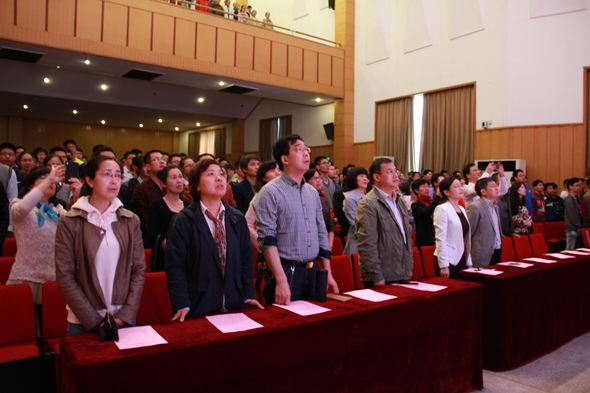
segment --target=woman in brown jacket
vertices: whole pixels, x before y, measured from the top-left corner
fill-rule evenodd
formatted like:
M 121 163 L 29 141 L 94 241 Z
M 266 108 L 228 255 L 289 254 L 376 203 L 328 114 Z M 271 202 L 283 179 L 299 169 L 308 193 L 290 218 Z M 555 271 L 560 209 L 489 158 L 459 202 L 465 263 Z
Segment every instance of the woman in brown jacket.
M 68 335 L 97 330 L 106 313 L 112 314 L 118 327 L 133 326 L 139 306 L 145 279 L 145 259 L 139 219 L 135 214 L 123 208 L 117 196 L 120 188 L 122 171 L 119 163 L 111 157 L 101 156 L 92 159 L 86 166 L 86 182 L 79 198 L 68 213 L 60 219 L 56 236 L 56 279 L 61 292 L 67 304 L 68 316 Z

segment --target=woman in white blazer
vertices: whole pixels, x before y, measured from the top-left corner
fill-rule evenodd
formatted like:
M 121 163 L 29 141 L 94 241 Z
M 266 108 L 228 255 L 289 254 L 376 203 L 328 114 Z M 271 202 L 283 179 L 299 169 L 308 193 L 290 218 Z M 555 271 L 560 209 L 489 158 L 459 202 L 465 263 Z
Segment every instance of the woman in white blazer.
M 458 179 L 452 177 L 443 180 L 440 184 L 441 204 L 437 206 L 434 212 L 433 221 L 435 230 L 436 248 L 434 254 L 436 256 L 435 265 L 435 270 L 438 276 L 448 278 L 459 278 L 459 272 L 472 264 L 470 253 L 471 242 L 470 239 L 470 227 L 465 210 L 459 205 L 459 201 L 463 198 L 463 187 Z

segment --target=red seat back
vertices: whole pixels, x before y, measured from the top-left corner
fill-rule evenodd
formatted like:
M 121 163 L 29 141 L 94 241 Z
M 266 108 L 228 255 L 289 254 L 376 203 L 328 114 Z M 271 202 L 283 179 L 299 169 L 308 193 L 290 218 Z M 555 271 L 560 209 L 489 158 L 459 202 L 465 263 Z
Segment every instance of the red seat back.
M 17 249 L 16 239 L 14 238 L 7 238 L 4 240 L 3 247 L 3 257 L 13 257 L 16 255 Z
M 141 301 L 137 317 L 137 326 L 148 325 L 167 322 L 171 320 L 172 316 L 172 308 L 167 287 L 167 280 L 165 272 L 155 272 L 153 273 L 147 273 Z
M 588 228 L 582 228 L 581 230 L 581 234 L 584 242 L 584 246 L 588 248 L 589 246 L 590 248 L 590 229 Z
M 513 239 L 515 248 L 515 252 L 517 260 L 524 260 L 522 259 L 533 257 L 533 255 L 530 243 L 528 236 L 521 236 L 517 239 L 515 238 Z
M 341 239 L 339 237 L 335 237 L 333 243 L 332 256 L 341 256 L 343 253 L 343 247 Z
M 0 286 L 0 315 L 2 315 L 2 323 L 0 323 L 0 346 L 31 342 L 36 340 L 36 328 L 31 287 L 26 284 L 19 284 L 17 285 L 8 285 Z
M 354 252 L 353 257 L 353 266 L 355 281 L 355 285 L 357 290 L 360 289 L 365 289 L 364 285 L 361 280 L 360 274 L 359 261 L 359 254 Z
M 547 238 L 548 239 L 558 239 L 565 236 L 565 232 L 564 230 L 564 234 L 560 236 L 559 229 L 557 222 L 547 222 L 546 224 L 545 222 L 545 227 Z
M 516 256 L 512 239 L 512 237 L 503 237 L 502 240 L 502 252 L 501 261 L 503 262 L 516 261 Z
M 414 246 L 415 248 L 416 242 L 416 232 L 412 232 L 411 237 L 412 242 L 412 246 Z
M 67 335 L 67 315 L 66 304 L 55 280 L 43 283 L 42 292 L 43 303 L 42 314 L 42 319 L 43 337 L 47 339 L 62 337 Z
M 555 223 L 557 226 L 557 232 L 558 238 L 566 238 L 565 227 L 565 221 L 559 221 Z
M 152 249 L 144 249 L 145 254 L 146 266 L 146 273 L 149 273 L 151 270 L 151 263 Z
M 424 278 L 424 273 L 423 269 L 422 262 L 419 251 L 416 247 L 413 247 L 413 268 L 411 278 L 411 280 L 419 280 L 423 278 Z
M 541 234 L 546 238 L 547 236 L 544 223 L 534 223 L 533 226 L 533 233 L 537 234 Z
M 5 285 L 8 279 L 11 272 L 12 267 L 14 263 L 15 259 L 14 257 L 0 257 L 0 285 Z
M 435 277 L 435 259 L 434 252 L 436 248 L 435 246 L 424 246 L 419 249 L 421 250 L 424 272 L 425 277 L 429 278 L 430 277 Z
M 529 238 L 533 254 L 536 257 L 541 256 L 549 252 L 547 242 L 546 244 L 545 239 L 543 235 L 538 233 L 533 234 L 529 235 Z
M 353 270 L 351 261 L 349 257 L 345 255 L 341 255 L 339 256 L 332 256 L 330 263 L 331 268 L 333 277 L 337 284 L 339 289 L 339 292 L 342 293 L 355 290 L 355 283 Z

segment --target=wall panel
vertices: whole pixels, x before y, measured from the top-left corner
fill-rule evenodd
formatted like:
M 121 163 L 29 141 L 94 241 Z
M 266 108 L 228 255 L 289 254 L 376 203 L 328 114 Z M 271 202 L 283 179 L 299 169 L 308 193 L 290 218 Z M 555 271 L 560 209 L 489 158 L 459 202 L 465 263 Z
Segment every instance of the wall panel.
M 46 25 L 46 0 L 17 0 L 16 5 L 17 26 L 23 28 L 45 31 Z M 12 0 L 3 0 L 5 2 Z
M 310 157 L 312 163 L 314 159 L 319 156 L 324 156 L 329 157 L 333 159 L 334 147 L 333 145 L 326 145 L 322 146 L 309 146 L 311 150 Z M 343 166 L 336 162 L 337 166 L 341 167 Z
M 303 79 L 307 81 L 317 83 L 318 81 L 318 53 L 314 51 L 308 50 L 304 50 L 303 61 Z
M 270 73 L 271 69 L 271 42 L 272 41 L 256 37 L 254 47 L 254 71 L 260 71 L 266 73 Z
M 196 23 L 180 19 L 176 19 L 175 40 L 175 55 L 185 57 L 191 59 L 195 59 Z
M 103 25 L 103 42 L 116 45 L 123 46 L 127 46 L 127 34 L 128 12 L 128 7 L 121 5 L 105 2 L 104 5 L 104 19 L 105 23 Z
M 340 88 L 344 87 L 344 59 L 333 57 L 332 60 L 332 85 L 335 87 L 340 87 Z
M 70 36 L 74 36 L 75 16 L 75 0 L 47 0 L 47 32 Z
M 15 11 L 15 3 L 12 1 L 0 1 L 0 23 L 5 24 L 14 25 Z
M 152 13 L 147 11 L 134 8 L 129 8 L 129 34 L 128 43 L 129 47 L 145 51 L 149 51 L 151 47 Z
M 213 63 L 215 62 L 216 54 L 216 43 L 214 38 L 216 33 L 215 27 L 199 23 L 198 22 L 197 27 L 197 35 L 196 54 L 197 60 L 205 61 Z
M 288 77 L 296 79 L 303 79 L 303 49 L 298 47 L 292 46 L 290 45 L 288 48 Z
M 216 53 L 217 57 L 216 61 L 218 65 L 219 64 L 233 67 L 235 64 L 235 50 L 236 34 L 234 31 L 218 28 L 217 31 L 217 51 Z
M 254 49 L 254 36 L 238 33 L 236 35 L 236 67 L 251 70 L 253 69 Z
M 368 142 L 364 143 L 354 143 L 354 160 L 353 164 L 364 167 L 368 171 L 371 164 L 375 156 L 375 142 Z M 340 168 L 350 163 L 346 163 L 342 165 L 338 164 Z
M 87 40 L 96 41 L 101 41 L 102 33 L 102 2 L 98 0 L 86 0 L 84 1 L 78 1 L 77 5 L 76 24 L 76 37 Z
M 271 70 L 272 74 L 280 76 L 287 76 L 287 60 L 288 54 L 287 49 L 287 45 L 280 43 L 276 42 L 272 42 L 272 47 L 271 62 L 272 60 Z
M 173 46 L 174 38 L 175 21 L 173 17 L 154 13 L 153 16 L 152 43 L 152 51 L 173 55 L 174 44 Z
M 325 54 L 320 53 L 318 56 L 318 83 L 326 85 L 331 85 L 332 79 L 332 57 Z

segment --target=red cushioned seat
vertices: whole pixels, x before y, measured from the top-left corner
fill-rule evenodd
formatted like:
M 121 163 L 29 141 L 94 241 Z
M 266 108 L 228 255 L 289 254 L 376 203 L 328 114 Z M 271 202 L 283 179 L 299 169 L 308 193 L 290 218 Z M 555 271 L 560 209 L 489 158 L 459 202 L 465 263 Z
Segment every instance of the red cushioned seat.
M 14 257 L 0 257 L 0 285 L 5 285 L 10 275 L 12 267 L 14 263 L 15 259 Z
M 545 237 L 541 234 L 536 234 L 538 233 L 529 235 L 529 239 L 531 246 L 533 254 L 536 257 L 541 256 L 549 252 L 547 243 L 545 241 Z
M 435 246 L 424 246 L 420 248 L 422 256 L 424 274 L 426 278 L 435 277 L 435 259 L 434 252 L 436 248 Z
M 565 241 L 566 241 L 565 225 L 565 221 L 558 221 L 557 223 L 556 221 L 557 227 L 557 235 L 560 240 Z
M 355 286 L 357 290 L 360 289 L 365 289 L 365 287 L 361 280 L 360 274 L 359 263 L 359 254 L 354 252 L 353 257 L 353 268 L 355 280 Z
M 546 238 L 547 236 L 544 223 L 534 223 L 533 226 L 533 233 L 538 234 L 544 234 L 542 235 Z
M 337 284 L 339 289 L 339 293 L 342 293 L 355 290 L 355 283 L 353 270 L 351 261 L 349 257 L 345 255 L 341 255 L 339 256 L 332 256 L 330 263 L 331 268 L 333 277 Z
M 590 247 L 590 228 L 582 228 L 581 230 L 581 234 L 583 239 L 584 245 L 584 247 Z
M 146 273 L 151 272 L 151 263 L 152 249 L 144 249 L 146 264 Z
M 343 253 L 343 247 L 341 239 L 337 237 L 334 238 L 334 239 L 332 251 L 332 256 L 341 256 Z
M 517 261 L 516 260 L 516 256 L 513 242 L 512 237 L 503 237 L 502 240 L 502 251 L 501 262 Z
M 411 237 L 413 247 L 414 245 L 415 247 L 416 241 L 416 232 L 412 232 Z
M 16 254 L 17 248 L 16 239 L 14 238 L 7 238 L 4 240 L 3 247 L 3 257 L 14 257 Z
M 416 247 L 413 247 L 413 268 L 411 278 L 411 280 L 419 280 L 423 278 L 424 278 L 424 273 L 423 269 L 422 262 L 419 251 Z
M 43 337 L 47 339 L 63 337 L 67 335 L 67 316 L 66 303 L 62 296 L 60 291 L 55 281 L 50 281 L 43 284 L 42 290 L 43 304 L 42 317 Z
M 514 238 L 513 240 L 515 249 L 516 259 L 519 260 L 524 260 L 522 259 L 533 257 L 533 255 L 530 243 L 528 236 L 520 236 L 520 238 Z
M 165 272 L 156 272 L 152 273 L 147 273 L 141 301 L 137 316 L 137 326 L 148 325 L 167 322 L 172 319 L 172 308 L 167 287 L 167 280 Z
M 39 347 L 33 342 L 27 344 L 20 344 L 2 347 L 0 347 L 0 363 L 10 362 L 12 361 L 34 357 L 39 357 Z

